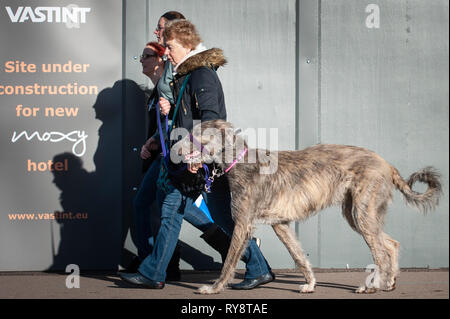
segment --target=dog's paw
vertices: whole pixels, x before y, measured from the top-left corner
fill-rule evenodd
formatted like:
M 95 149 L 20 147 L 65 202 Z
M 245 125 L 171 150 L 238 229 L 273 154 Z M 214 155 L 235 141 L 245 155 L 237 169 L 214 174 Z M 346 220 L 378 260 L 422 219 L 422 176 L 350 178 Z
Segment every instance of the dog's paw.
M 377 288 L 373 287 L 368 287 L 364 285 L 362 286 L 360 286 L 357 290 L 356 288 L 355 293 L 362 294 L 370 294 L 375 293 L 379 290 Z
M 300 285 L 300 287 L 299 292 L 302 293 L 313 293 L 315 289 L 315 284 L 303 284 L 305 285 Z
M 389 282 L 387 283 L 385 289 L 384 287 L 383 291 L 388 292 L 392 291 L 396 289 L 396 278 L 394 278 Z
M 219 293 L 219 290 L 212 288 L 214 287 L 209 285 L 205 285 L 198 288 L 197 292 L 200 294 L 207 295 L 211 294 L 215 294 Z

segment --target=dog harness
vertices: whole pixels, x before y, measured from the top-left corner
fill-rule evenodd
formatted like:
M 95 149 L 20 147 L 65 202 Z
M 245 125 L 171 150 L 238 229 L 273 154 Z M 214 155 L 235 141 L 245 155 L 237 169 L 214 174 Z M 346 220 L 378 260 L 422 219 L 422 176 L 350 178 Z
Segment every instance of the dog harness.
M 211 175 L 209 173 L 209 169 L 207 165 L 206 164 L 202 164 L 203 169 L 204 167 L 205 173 L 205 191 L 208 193 L 212 192 L 211 191 L 211 186 L 214 181 L 214 177 L 219 177 L 227 173 L 244 157 L 248 150 L 248 149 L 244 147 L 244 148 L 240 153 L 226 169 L 222 173 L 220 170 L 217 166 L 214 165 L 214 168 Z M 194 134 L 190 133 L 190 140 L 193 144 L 196 147 L 200 149 L 200 152 L 203 152 L 204 149 L 207 149 L 192 135 Z

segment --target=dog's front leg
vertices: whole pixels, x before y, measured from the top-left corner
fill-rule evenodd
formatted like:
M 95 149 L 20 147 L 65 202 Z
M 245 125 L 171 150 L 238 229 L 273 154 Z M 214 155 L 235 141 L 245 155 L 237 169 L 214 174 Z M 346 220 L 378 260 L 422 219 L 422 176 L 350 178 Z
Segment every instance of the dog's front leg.
M 223 290 L 226 285 L 231 279 L 233 277 L 236 266 L 241 257 L 243 253 L 250 235 L 248 224 L 248 222 L 236 220 L 234 229 L 230 245 L 227 256 L 222 269 L 220 278 L 211 286 L 207 285 L 203 286 L 198 289 L 198 292 L 202 294 L 214 294 L 218 293 Z

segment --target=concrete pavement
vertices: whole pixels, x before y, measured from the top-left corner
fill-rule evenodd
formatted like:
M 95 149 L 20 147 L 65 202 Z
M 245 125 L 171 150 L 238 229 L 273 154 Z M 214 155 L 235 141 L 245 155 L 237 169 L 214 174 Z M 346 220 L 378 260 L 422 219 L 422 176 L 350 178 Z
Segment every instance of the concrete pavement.
M 69 274 L 59 273 L 25 272 L 6 272 L 0 273 L 0 299 L 7 299 L 105 299 L 208 299 L 351 299 L 449 299 L 449 274 L 448 269 L 425 270 L 403 270 L 397 280 L 397 289 L 391 292 L 380 292 L 373 294 L 355 294 L 354 290 L 363 283 L 369 274 L 361 270 L 331 270 L 315 269 L 317 284 L 315 293 L 309 294 L 299 294 L 297 285 L 304 282 L 302 275 L 291 270 L 275 270 L 276 280 L 259 288 L 248 291 L 239 291 L 227 289 L 220 294 L 206 296 L 197 294 L 196 289 L 206 283 L 211 283 L 220 273 L 215 272 L 183 271 L 181 282 L 168 282 L 163 290 L 154 290 L 139 288 L 123 282 L 116 273 L 98 272 L 81 273 L 79 280 L 79 288 L 67 288 L 66 283 Z M 242 278 L 242 270 L 236 274 L 235 282 Z

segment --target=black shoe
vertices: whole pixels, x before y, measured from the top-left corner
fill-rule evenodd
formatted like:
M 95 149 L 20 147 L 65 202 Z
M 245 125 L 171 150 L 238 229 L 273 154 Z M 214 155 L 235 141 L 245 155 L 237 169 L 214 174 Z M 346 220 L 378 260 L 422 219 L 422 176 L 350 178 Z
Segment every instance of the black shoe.
M 121 271 L 118 272 L 120 273 L 137 273 L 138 271 L 138 269 L 141 263 L 141 261 L 138 256 L 134 256 L 132 260 L 128 266 L 127 267 L 127 268 Z
M 200 236 L 206 243 L 219 252 L 222 258 L 222 263 L 224 263 L 226 259 L 231 241 L 231 237 L 226 234 L 217 224 L 213 224 Z M 259 238 L 253 238 L 256 242 L 257 246 L 260 247 L 261 241 Z M 247 261 L 243 255 L 241 258 L 241 260 L 246 263 Z
M 166 283 L 158 281 L 154 281 L 149 279 L 137 272 L 138 273 L 121 273 L 120 276 L 123 280 L 131 284 L 137 285 L 152 289 L 163 289 Z
M 275 280 L 275 276 L 270 270 L 270 272 L 255 279 L 246 279 L 241 282 L 241 283 L 236 284 L 232 284 L 229 286 L 233 289 L 240 290 L 249 290 L 257 287 L 264 284 L 271 282 Z
M 222 262 L 224 262 L 227 256 L 228 250 L 231 242 L 231 238 L 219 227 L 214 223 L 210 228 L 205 231 L 200 237 L 213 248 L 220 253 L 222 258 Z

